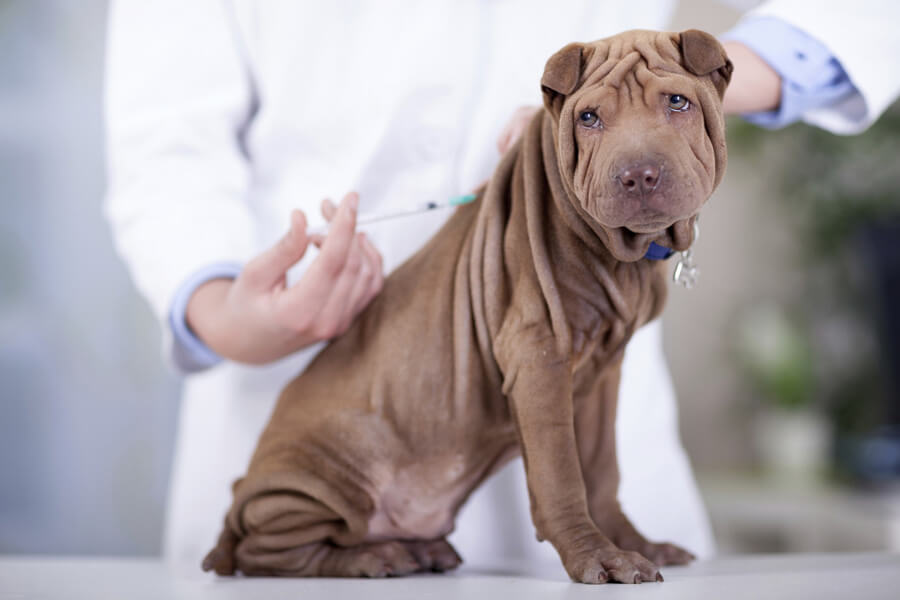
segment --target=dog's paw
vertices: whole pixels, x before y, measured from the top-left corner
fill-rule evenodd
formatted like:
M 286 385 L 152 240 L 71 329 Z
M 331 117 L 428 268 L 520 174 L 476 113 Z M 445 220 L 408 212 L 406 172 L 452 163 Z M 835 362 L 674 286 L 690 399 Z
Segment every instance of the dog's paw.
M 224 549 L 218 546 L 207 554 L 202 563 L 202 569 L 205 571 L 213 571 L 217 574 L 223 576 L 234 575 L 236 568 L 233 554 L 231 549 Z
M 565 567 L 572 580 L 584 583 L 597 584 L 609 582 L 631 583 L 654 582 L 662 582 L 663 578 L 657 566 L 637 552 L 620 550 L 616 549 L 581 553 L 564 562 Z
M 427 571 L 443 572 L 454 569 L 462 563 L 462 560 L 451 544 L 444 539 L 407 542 L 407 546 L 418 562 L 422 570 Z
M 696 560 L 696 556 L 684 549 L 671 543 L 655 543 L 647 542 L 645 546 L 639 552 L 658 566 L 673 565 L 684 565 Z
M 659 566 L 672 565 L 684 565 L 696 560 L 695 556 L 689 552 L 673 544 L 667 543 L 652 543 L 639 533 L 616 504 L 613 510 L 594 510 L 594 518 L 603 533 L 621 550 L 628 550 L 636 552 Z
M 345 557 L 344 567 L 348 575 L 378 578 L 410 574 L 422 570 L 419 562 L 404 542 L 396 541 L 389 541 L 360 547 L 354 555 Z

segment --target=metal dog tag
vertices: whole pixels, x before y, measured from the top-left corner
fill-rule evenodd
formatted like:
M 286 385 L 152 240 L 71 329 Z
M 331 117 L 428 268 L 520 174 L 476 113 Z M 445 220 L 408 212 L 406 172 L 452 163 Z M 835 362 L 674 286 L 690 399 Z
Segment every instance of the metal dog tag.
M 691 249 L 681 253 L 681 257 L 676 265 L 673 275 L 673 281 L 687 289 L 691 289 L 696 285 L 700 272 L 693 259 Z
M 673 281 L 687 289 L 691 289 L 696 285 L 700 275 L 700 271 L 693 258 L 692 247 L 682 252 L 673 273 Z M 695 220 L 693 226 L 693 244 L 699 237 L 699 215 Z

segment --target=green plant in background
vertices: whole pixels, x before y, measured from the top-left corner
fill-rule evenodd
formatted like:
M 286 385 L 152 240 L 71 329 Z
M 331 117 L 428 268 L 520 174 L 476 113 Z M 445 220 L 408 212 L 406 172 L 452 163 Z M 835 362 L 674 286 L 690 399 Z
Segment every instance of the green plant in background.
M 780 307 L 751 311 L 740 326 L 738 346 L 741 362 L 751 383 L 768 401 L 781 408 L 824 407 L 838 439 L 869 431 L 885 419 L 885 407 L 899 399 L 887 397 L 889 372 L 878 338 L 883 325 L 878 319 L 879 309 L 897 311 L 900 307 L 879 307 L 879 274 L 864 250 L 875 229 L 900 222 L 900 103 L 894 104 L 866 134 L 840 137 L 800 123 L 776 132 L 766 132 L 738 120 L 729 123 L 729 148 L 733 155 L 756 166 L 771 179 L 776 206 L 800 241 L 803 252 L 797 275 L 803 293 L 799 299 Z
M 813 361 L 807 331 L 785 313 L 782 308 L 774 305 L 766 305 L 754 309 L 745 315 L 738 330 L 737 345 L 739 359 L 758 394 L 778 409 L 792 411 L 810 409 L 815 403 Z
M 776 154 L 782 159 L 766 165 L 783 197 L 776 200 L 804 238 L 811 260 L 832 260 L 845 252 L 848 243 L 861 226 L 879 220 L 897 218 L 900 213 L 900 103 L 895 103 L 866 133 L 855 136 L 839 136 L 802 124 L 796 124 L 781 131 L 767 132 L 740 120 L 729 121 L 729 149 L 743 159 L 758 162 L 761 156 Z

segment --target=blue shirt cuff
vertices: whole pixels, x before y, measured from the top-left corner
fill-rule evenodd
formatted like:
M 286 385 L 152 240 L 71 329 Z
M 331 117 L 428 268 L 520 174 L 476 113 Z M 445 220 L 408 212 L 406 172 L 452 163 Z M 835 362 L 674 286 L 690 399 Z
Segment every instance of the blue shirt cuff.
M 173 336 L 172 357 L 176 366 L 184 372 L 194 372 L 206 369 L 222 361 L 221 357 L 200 340 L 188 326 L 186 320 L 186 311 L 189 300 L 196 289 L 202 284 L 213 279 L 224 278 L 233 279 L 241 272 L 241 265 L 234 263 L 217 263 L 208 266 L 196 272 L 179 287 L 174 297 L 169 315 L 169 323 Z
M 720 38 L 724 41 L 728 40 L 740 42 L 755 52 L 782 77 L 781 99 L 779 108 L 773 111 L 747 114 L 741 116 L 753 124 L 772 129 L 783 127 L 798 120 L 809 110 L 831 104 L 856 91 L 841 65 L 826 46 L 804 32 L 781 20 L 773 17 L 747 17 Z

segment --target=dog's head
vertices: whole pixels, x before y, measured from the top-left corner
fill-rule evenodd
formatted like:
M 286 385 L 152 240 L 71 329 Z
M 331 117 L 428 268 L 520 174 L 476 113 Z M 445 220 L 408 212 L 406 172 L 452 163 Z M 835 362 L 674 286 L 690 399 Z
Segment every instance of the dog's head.
M 614 257 L 631 262 L 643 257 L 652 241 L 677 250 L 686 250 L 693 241 L 693 219 L 723 177 L 726 163 L 725 134 L 721 100 L 733 69 L 722 46 L 710 35 L 694 29 L 680 33 L 630 31 L 590 44 L 570 44 L 549 58 L 541 81 L 545 105 L 554 120 L 559 168 L 570 197 L 584 220 L 601 236 Z

